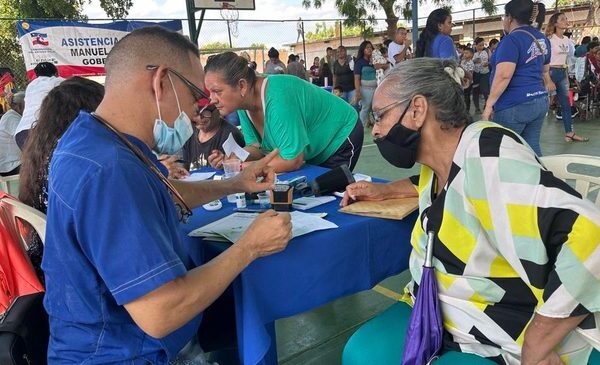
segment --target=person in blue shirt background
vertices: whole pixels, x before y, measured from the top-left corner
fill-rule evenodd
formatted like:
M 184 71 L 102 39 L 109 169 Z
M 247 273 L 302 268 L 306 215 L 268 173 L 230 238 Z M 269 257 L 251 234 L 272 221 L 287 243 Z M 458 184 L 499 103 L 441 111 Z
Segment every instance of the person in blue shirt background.
M 417 42 L 416 57 L 428 57 L 446 59 L 452 59 L 458 61 L 458 55 L 453 40 L 450 36 L 452 29 L 452 17 L 449 9 L 445 8 L 441 8 L 433 11 L 428 16 L 426 25 L 419 37 Z
M 493 117 L 493 121 L 513 130 L 522 136 L 536 153 L 541 156 L 540 140 L 541 128 L 549 106 L 548 97 L 548 91 L 557 89 L 549 76 L 549 66 L 551 51 L 550 41 L 538 30 L 543 22 L 545 15 L 545 7 L 543 3 L 534 3 L 530 0 L 512 0 L 505 5 L 505 14 L 503 18 L 503 27 L 506 35 L 500 42 L 491 59 L 492 69 L 491 77 L 492 85 L 485 109 L 481 119 L 488 120 Z
M 159 27 L 148 27 L 133 31 L 114 46 L 106 61 L 105 96 L 95 113 L 81 112 L 62 137 L 52 157 L 50 166 L 46 241 L 42 265 L 46 279 L 45 307 L 49 315 L 51 333 L 48 354 L 49 364 L 168 364 L 197 332 L 202 311 L 224 292 L 237 275 L 255 259 L 283 250 L 291 236 L 290 215 L 270 211 L 260 215 L 240 239 L 219 256 L 201 267 L 193 268 L 190 258 L 183 250 L 178 225 L 188 206 L 195 207 L 225 195 L 240 191 L 255 192 L 270 189 L 274 182 L 274 172 L 266 164 L 277 155 L 276 151 L 248 167 L 233 180 L 190 183 L 168 181 L 152 151 L 167 153 L 180 149 L 192 132 L 189 118 L 198 99 L 206 96 L 203 92 L 203 72 L 197 47 L 182 35 Z

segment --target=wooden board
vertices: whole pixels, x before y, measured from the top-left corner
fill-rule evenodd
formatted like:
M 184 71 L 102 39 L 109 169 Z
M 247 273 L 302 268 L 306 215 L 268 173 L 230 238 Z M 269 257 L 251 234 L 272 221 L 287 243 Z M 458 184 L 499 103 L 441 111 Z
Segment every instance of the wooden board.
M 343 213 L 365 216 L 379 218 L 384 218 L 388 219 L 401 220 L 414 211 L 418 209 L 418 198 L 414 197 L 415 198 L 407 198 L 393 199 L 382 201 L 363 201 L 357 202 L 340 209 L 339 211 Z

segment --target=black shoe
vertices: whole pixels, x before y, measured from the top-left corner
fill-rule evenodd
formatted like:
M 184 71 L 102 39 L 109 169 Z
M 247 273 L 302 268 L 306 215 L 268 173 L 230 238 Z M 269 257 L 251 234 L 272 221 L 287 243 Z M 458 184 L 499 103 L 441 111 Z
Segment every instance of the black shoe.
M 563 119 L 562 116 L 560 109 L 557 109 L 555 112 L 555 116 L 557 120 L 561 120 Z

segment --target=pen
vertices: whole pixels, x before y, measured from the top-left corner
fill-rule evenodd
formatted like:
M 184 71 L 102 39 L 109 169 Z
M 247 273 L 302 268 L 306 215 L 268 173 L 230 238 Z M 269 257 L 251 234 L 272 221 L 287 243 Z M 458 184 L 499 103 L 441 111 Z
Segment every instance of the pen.
M 235 212 L 244 213 L 262 213 L 267 211 L 267 209 L 260 209 L 242 208 L 238 208 L 234 209 Z

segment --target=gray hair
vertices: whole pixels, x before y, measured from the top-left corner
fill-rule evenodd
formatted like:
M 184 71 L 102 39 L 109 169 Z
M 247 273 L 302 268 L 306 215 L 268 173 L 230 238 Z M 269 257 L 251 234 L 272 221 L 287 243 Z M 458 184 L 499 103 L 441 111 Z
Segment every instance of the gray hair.
M 446 127 L 458 128 L 471 123 L 472 118 L 466 108 L 463 86 L 458 82 L 464 76 L 464 72 L 454 60 L 427 58 L 418 58 L 401 62 L 387 74 L 379 87 L 383 95 L 396 100 L 410 100 L 416 95 L 423 95 L 434 109 L 436 119 Z
M 16 92 L 12 97 L 10 103 L 12 105 L 16 105 L 23 104 L 24 102 L 25 96 L 25 92 Z

